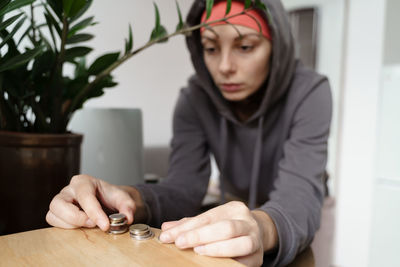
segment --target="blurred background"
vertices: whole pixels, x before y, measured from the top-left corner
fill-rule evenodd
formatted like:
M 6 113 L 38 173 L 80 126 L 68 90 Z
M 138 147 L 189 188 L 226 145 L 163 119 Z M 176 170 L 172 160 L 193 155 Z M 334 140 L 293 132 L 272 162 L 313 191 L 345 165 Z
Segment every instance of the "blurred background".
M 359 266 L 400 266 L 400 261 L 397 254 L 400 249 L 400 161 L 400 93 L 400 34 L 398 30 L 400 23 L 400 0 L 282 0 L 290 15 L 295 38 L 299 41 L 297 52 L 306 64 L 329 77 L 334 100 L 334 114 L 329 149 L 328 171 L 331 177 L 329 187 L 334 202 L 333 221 L 326 230 L 334 236 L 331 253 L 327 256 L 328 266 L 348 267 Z M 104 96 L 87 102 L 84 108 L 109 108 L 140 109 L 142 118 L 143 133 L 144 172 L 148 178 L 166 175 L 168 148 L 172 134 L 171 125 L 173 110 L 179 91 L 186 83 L 193 70 L 183 37 L 179 36 L 145 51 L 123 65 L 114 72 L 115 80 L 119 82 L 118 87 L 107 90 Z M 134 36 L 134 46 L 138 47 L 148 40 L 154 24 L 154 7 L 152 1 L 138 0 L 118 0 L 114 1 L 95 1 L 88 13 L 94 15 L 99 24 L 90 29 L 96 37 L 89 45 L 94 48 L 93 57 L 110 51 L 123 49 L 123 40 L 128 36 L 128 24 L 132 25 Z M 175 0 L 158 0 L 162 23 L 172 32 L 177 24 Z M 179 0 L 182 12 L 186 15 L 193 0 Z

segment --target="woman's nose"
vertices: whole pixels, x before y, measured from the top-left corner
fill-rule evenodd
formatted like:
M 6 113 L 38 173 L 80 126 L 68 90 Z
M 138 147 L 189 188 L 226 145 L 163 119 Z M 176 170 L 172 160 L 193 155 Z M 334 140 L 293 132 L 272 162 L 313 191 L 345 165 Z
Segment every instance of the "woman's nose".
M 231 53 L 229 52 L 224 52 L 226 53 L 222 53 L 222 54 L 219 66 L 219 70 L 222 74 L 226 75 L 230 74 L 234 72 L 236 68 L 235 63 L 235 61 Z

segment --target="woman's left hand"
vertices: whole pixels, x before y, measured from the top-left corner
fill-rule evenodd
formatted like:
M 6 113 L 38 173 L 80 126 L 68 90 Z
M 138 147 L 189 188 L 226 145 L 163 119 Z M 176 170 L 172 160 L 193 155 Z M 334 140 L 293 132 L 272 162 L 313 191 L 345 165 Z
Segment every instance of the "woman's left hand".
M 264 246 L 263 244 L 265 227 L 260 220 L 260 216 L 249 210 L 245 204 L 237 201 L 233 201 L 210 210 L 195 217 L 185 218 L 178 221 L 166 222 L 162 224 L 162 232 L 160 236 L 160 241 L 166 243 L 171 243 L 175 242 L 176 246 L 182 249 L 189 248 L 194 248 L 194 251 L 199 254 L 216 257 L 231 257 L 248 266 L 260 266 L 263 261 Z M 266 213 L 259 211 L 263 213 L 269 217 Z

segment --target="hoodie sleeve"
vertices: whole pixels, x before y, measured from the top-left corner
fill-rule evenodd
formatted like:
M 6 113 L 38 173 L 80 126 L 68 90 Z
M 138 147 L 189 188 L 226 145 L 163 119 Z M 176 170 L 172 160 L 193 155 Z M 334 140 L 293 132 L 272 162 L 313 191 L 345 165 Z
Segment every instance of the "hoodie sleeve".
M 209 151 L 204 132 L 198 119 L 197 115 L 190 104 L 188 98 L 182 90 L 175 108 L 173 120 L 173 138 L 171 143 L 172 149 L 169 161 L 169 168 L 167 177 L 162 180 L 159 184 L 147 184 L 135 186 L 141 194 L 146 204 L 149 216 L 147 223 L 154 226 L 159 227 L 165 221 L 181 219 L 183 217 L 193 216 L 199 213 L 202 201 L 206 193 L 210 175 L 210 160 Z
M 299 104 L 290 123 L 291 127 L 288 138 L 284 143 L 283 154 L 278 167 L 277 177 L 274 183 L 274 189 L 271 193 L 269 201 L 259 208 L 270 215 L 276 226 L 279 238 L 279 247 L 277 253 L 264 256 L 264 265 L 283 266 L 291 262 L 297 254 L 309 246 L 320 223 L 320 215 L 324 194 L 323 178 L 327 160 L 327 148 L 332 108 L 330 86 L 325 78 L 304 96 Z

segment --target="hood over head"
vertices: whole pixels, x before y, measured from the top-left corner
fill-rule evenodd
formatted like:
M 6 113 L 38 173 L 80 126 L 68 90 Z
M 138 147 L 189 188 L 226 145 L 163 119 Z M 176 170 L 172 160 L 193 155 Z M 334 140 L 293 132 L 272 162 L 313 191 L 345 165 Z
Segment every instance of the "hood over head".
M 272 40 L 272 54 L 270 60 L 270 71 L 267 80 L 259 91 L 266 92 L 262 94 L 256 93 L 253 95 L 257 97 L 262 97 L 258 108 L 254 114 L 246 121 L 249 122 L 262 116 L 272 107 L 281 100 L 287 91 L 293 75 L 295 67 L 294 44 L 289 23 L 286 12 L 279 0 L 261 0 L 266 5 L 268 12 L 260 11 L 264 19 L 267 21 Z M 228 103 L 224 98 L 215 84 L 205 64 L 203 57 L 203 51 L 201 41 L 200 30 L 196 30 L 194 33 L 186 38 L 188 48 L 191 55 L 192 62 L 196 71 L 196 75 L 192 78 L 192 82 L 199 84 L 207 93 L 219 111 L 224 117 L 233 122 L 238 122 L 233 112 Z M 187 17 L 187 25 L 191 26 L 199 24 L 206 7 L 206 0 L 195 0 L 191 8 Z

